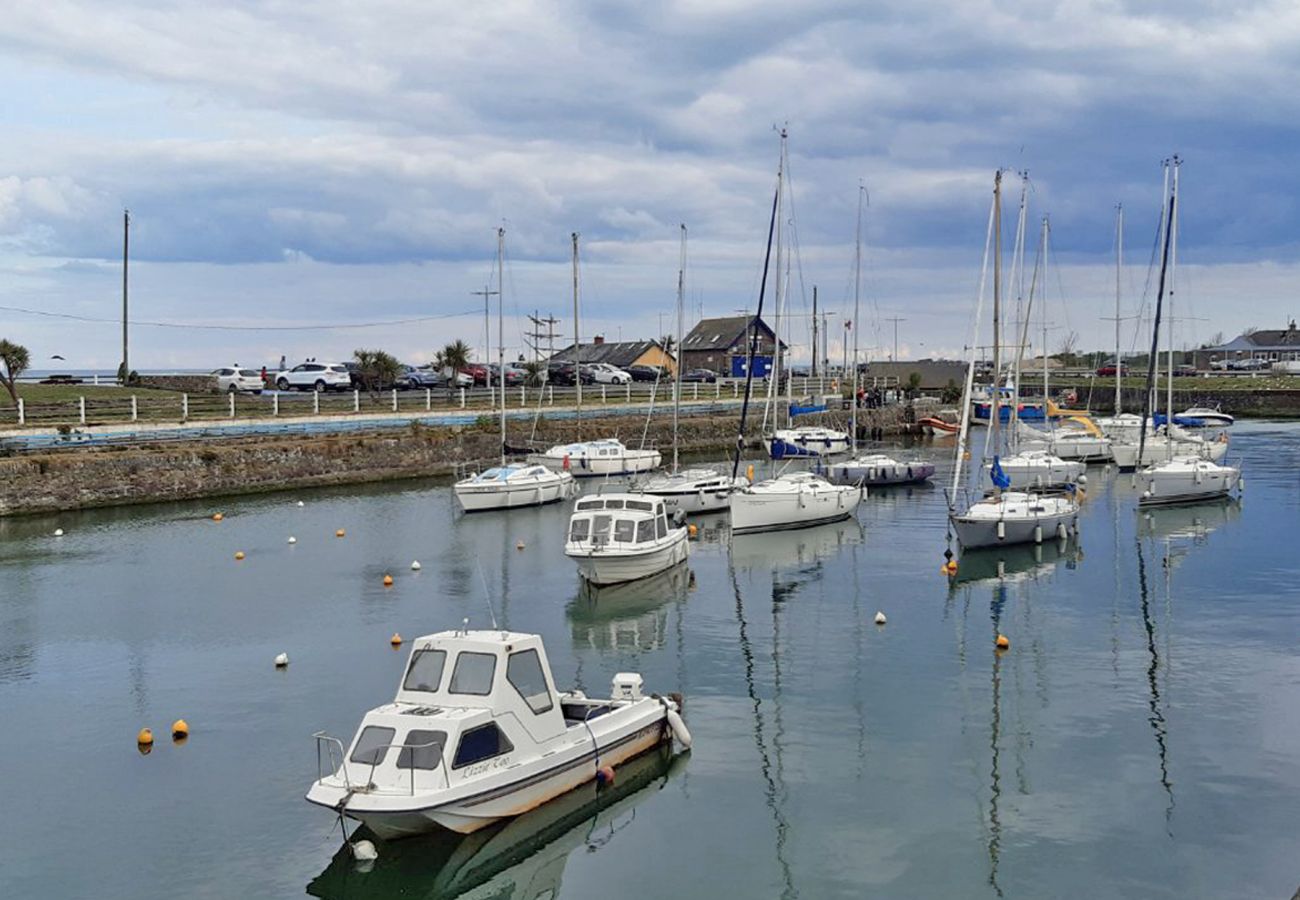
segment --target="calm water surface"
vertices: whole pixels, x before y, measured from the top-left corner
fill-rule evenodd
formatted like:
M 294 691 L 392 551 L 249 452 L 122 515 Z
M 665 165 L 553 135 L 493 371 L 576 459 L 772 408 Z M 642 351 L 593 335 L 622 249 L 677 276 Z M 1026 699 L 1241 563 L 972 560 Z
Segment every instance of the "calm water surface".
M 1231 455 L 1245 462 L 1245 501 L 1138 514 L 1128 478 L 1094 468 L 1079 543 L 965 559 L 955 585 L 938 574 L 945 540 L 941 489 L 873 493 L 852 523 L 728 541 L 724 522 L 704 520 L 686 574 L 587 597 L 562 552 L 563 508 L 457 517 L 447 486 L 415 483 L 0 521 L 0 759 L 6 811 L 0 819 L 0 881 L 7 897 L 210 897 L 615 897 L 1289 897 L 1300 882 L 1300 673 L 1296 535 L 1300 519 L 1300 426 L 1257 423 L 1237 427 Z M 683 690 L 696 748 L 686 757 L 649 756 L 624 769 L 613 792 L 580 791 L 527 817 L 463 840 L 419 839 L 386 846 L 369 873 L 340 858 L 337 823 L 301 799 L 316 770 L 312 731 L 350 735 L 364 710 L 392 697 L 406 653 L 390 650 L 387 638 L 487 622 L 484 582 L 503 626 L 543 634 L 558 682 L 604 695 L 615 671 L 640 670 L 650 690 Z M 171 720 L 185 716 L 193 731 L 184 747 L 165 739 Z M 159 741 L 148 757 L 136 752 L 134 734 L 151 725 Z M 996 632 L 1010 636 L 1010 653 L 993 653 Z M 282 649 L 293 659 L 287 672 L 270 665 Z

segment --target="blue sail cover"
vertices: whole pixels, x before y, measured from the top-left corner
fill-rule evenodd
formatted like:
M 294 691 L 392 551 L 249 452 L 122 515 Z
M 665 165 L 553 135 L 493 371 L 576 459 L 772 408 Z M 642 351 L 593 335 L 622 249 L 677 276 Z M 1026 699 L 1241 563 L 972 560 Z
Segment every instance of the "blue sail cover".
M 824 405 L 804 406 L 791 406 L 789 412 L 791 417 L 806 414 L 824 412 L 828 408 Z
M 1010 477 L 1005 473 L 1000 464 L 1000 458 L 995 455 L 990 472 L 990 476 L 994 485 L 1000 489 L 1004 490 L 1010 487 L 1011 481 Z

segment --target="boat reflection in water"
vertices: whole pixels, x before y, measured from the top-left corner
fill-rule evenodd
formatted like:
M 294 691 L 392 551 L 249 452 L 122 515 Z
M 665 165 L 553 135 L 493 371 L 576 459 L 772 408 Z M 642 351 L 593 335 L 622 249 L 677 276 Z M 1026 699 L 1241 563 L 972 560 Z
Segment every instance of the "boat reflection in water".
M 636 581 L 603 586 L 581 581 L 578 595 L 566 606 L 566 615 L 572 627 L 574 645 L 602 649 L 637 650 L 642 651 L 656 649 L 664 645 L 668 619 L 667 605 L 671 602 L 682 601 L 694 586 L 694 576 L 686 562 L 681 562 L 671 568 Z
M 837 555 L 846 547 L 861 544 L 864 539 L 864 531 L 856 518 L 792 531 L 786 531 L 733 534 L 731 538 L 731 561 L 737 570 L 771 570 L 795 566 L 801 567 L 820 563 Z
M 1187 539 L 1198 544 L 1216 529 L 1238 519 L 1241 514 L 1241 506 L 1238 500 L 1229 497 L 1193 505 L 1143 508 L 1139 512 L 1138 529 L 1140 536 L 1173 539 Z
M 404 897 L 446 900 L 470 894 L 495 900 L 524 900 L 558 896 L 568 855 L 582 845 L 591 853 L 601 849 L 635 820 L 636 807 L 662 789 L 683 768 L 690 751 L 674 754 L 666 743 L 619 766 L 613 786 L 598 786 L 592 781 L 524 815 L 466 836 L 441 833 L 382 844 L 379 857 L 371 864 L 357 864 L 346 847 L 341 847 L 325 870 L 307 885 L 307 894 L 323 898 L 375 898 Z M 362 827 L 352 839 L 370 838 Z
M 1062 562 L 1069 568 L 1075 568 L 1084 555 L 1077 536 L 1038 544 L 1021 544 L 962 551 L 959 558 L 957 574 L 949 579 L 951 586 L 987 581 L 1031 581 L 1050 573 Z

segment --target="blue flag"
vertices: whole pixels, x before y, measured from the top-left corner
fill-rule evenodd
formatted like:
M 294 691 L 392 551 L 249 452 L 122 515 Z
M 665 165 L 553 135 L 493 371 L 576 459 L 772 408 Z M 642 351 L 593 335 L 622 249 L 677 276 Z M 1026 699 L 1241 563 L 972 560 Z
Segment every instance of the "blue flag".
M 991 479 L 994 485 L 1000 489 L 1005 489 L 1009 488 L 1011 481 L 1010 477 L 1005 473 L 1000 464 L 1000 458 L 995 455 L 990 473 Z

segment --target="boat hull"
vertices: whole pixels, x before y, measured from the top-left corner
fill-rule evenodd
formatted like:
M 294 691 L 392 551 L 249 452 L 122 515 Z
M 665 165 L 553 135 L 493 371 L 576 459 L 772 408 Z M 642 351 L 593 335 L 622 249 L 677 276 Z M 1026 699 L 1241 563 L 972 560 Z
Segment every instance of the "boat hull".
M 731 512 L 733 534 L 796 529 L 844 520 L 853 515 L 862 497 L 861 489 L 835 490 L 815 493 L 783 494 L 770 495 L 747 492 L 739 492 L 732 497 Z
M 695 484 L 688 482 L 675 483 L 671 477 L 658 484 L 654 482 L 647 483 L 641 490 L 646 494 L 661 498 L 670 514 L 680 512 L 686 515 L 693 515 L 711 512 L 723 511 L 729 508 L 731 493 L 748 483 L 744 479 L 718 478 L 714 476 L 703 483 Z
M 609 585 L 633 581 L 651 576 L 686 560 L 689 555 L 689 544 L 685 529 L 679 529 L 674 539 L 660 546 L 635 551 L 600 549 L 573 551 L 566 549 L 566 554 L 574 560 L 583 579 L 594 585 Z
M 454 488 L 455 497 L 465 512 L 476 512 L 543 505 L 566 499 L 574 495 L 576 486 L 572 477 L 560 472 L 560 476 L 553 481 L 519 484 L 470 484 L 458 483 Z
M 872 487 L 911 484 L 927 481 L 934 473 L 936 467 L 929 463 L 917 462 L 874 465 L 859 465 L 849 462 L 833 464 L 827 467 L 827 479 L 834 483 L 846 485 L 863 484 Z
M 801 435 L 796 428 L 788 431 L 777 431 L 768 441 L 769 456 L 774 460 L 797 458 L 809 458 L 835 455 L 849 450 L 849 435 L 836 432 L 824 432 L 813 435 Z
M 1154 437 L 1147 440 L 1139 460 L 1139 444 L 1115 442 L 1112 447 L 1113 458 L 1120 471 L 1129 472 L 1136 470 L 1140 466 L 1147 466 L 1167 462 L 1176 457 L 1183 456 L 1197 456 L 1217 463 L 1226 455 L 1227 443 L 1220 441 L 1175 441 L 1171 449 L 1167 441 L 1158 437 Z
M 1160 468 L 1139 472 L 1136 479 L 1139 492 L 1139 505 L 1144 507 L 1183 504 L 1219 499 L 1227 496 L 1239 485 L 1240 469 L 1220 466 L 1208 467 L 1195 466 L 1190 468 L 1179 467 L 1178 471 L 1167 471 Z
M 602 477 L 628 475 L 650 471 L 659 466 L 662 460 L 660 452 L 656 450 L 627 450 L 618 455 L 594 457 L 580 456 L 565 457 L 546 454 L 529 455 L 528 462 L 541 464 L 555 471 L 567 471 L 575 477 Z
M 1038 543 L 1077 534 L 1078 505 L 1072 501 L 1053 496 L 1015 494 L 1005 495 L 1000 499 L 988 498 L 974 505 L 963 514 L 950 513 L 950 520 L 961 546 L 968 549 L 1025 543 Z

